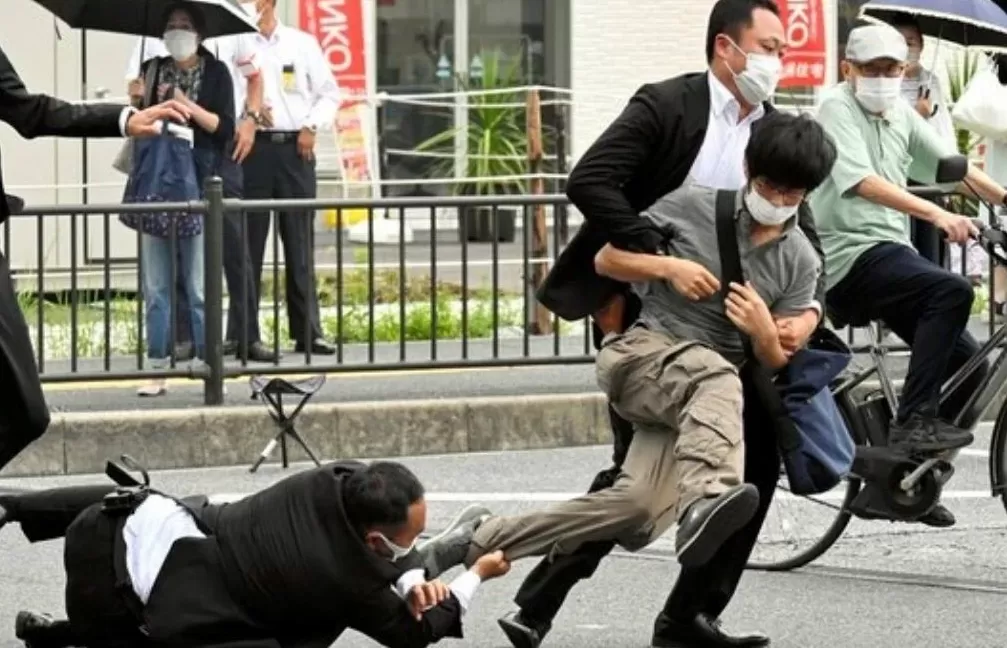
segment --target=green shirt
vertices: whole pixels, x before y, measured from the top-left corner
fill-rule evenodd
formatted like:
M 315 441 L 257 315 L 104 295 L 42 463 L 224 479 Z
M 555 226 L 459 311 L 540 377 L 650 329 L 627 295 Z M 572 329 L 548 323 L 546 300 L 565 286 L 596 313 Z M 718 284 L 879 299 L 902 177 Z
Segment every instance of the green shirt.
M 957 153 L 951 144 L 942 140 L 938 133 L 902 98 L 881 117 L 870 115 L 858 103 L 848 83 L 842 83 L 825 92 L 818 111 L 818 120 L 837 145 L 838 156 L 831 175 L 809 198 L 825 257 L 826 288 L 830 289 L 843 279 L 859 256 L 878 243 L 892 242 L 911 246 L 908 215 L 861 198 L 855 192 L 855 187 L 868 176 L 879 176 L 900 187 L 906 187 L 908 177 L 920 183 L 933 184 L 939 160 Z

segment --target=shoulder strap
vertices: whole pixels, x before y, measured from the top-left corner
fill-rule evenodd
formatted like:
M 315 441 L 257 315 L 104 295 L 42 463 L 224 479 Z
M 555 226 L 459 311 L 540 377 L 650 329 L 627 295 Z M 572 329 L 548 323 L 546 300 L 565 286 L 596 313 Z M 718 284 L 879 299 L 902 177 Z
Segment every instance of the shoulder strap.
M 151 59 L 146 71 L 144 78 L 144 87 L 145 91 L 142 108 L 146 108 L 153 105 L 156 94 L 156 90 L 157 76 L 159 64 L 159 59 L 155 57 Z
M 737 191 L 721 190 L 716 193 L 716 226 L 719 254 L 721 266 L 721 299 L 727 298 L 730 283 L 744 283 L 744 275 L 740 260 L 740 254 L 737 241 L 736 219 L 735 207 L 737 203 Z M 749 338 L 739 332 L 747 359 L 754 358 Z

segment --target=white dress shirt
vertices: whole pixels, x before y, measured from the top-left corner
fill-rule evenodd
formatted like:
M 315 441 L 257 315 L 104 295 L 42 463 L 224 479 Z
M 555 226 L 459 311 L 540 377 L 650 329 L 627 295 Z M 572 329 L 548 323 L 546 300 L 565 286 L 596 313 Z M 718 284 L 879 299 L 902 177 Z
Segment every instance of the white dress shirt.
M 145 605 L 171 548 L 176 541 L 183 538 L 204 538 L 190 512 L 171 499 L 157 494 L 150 494 L 138 508 L 128 517 L 123 529 L 126 552 L 126 564 L 134 592 Z M 463 573 L 450 584 L 449 588 L 458 600 L 463 613 L 467 611 L 481 582 L 480 578 L 471 570 Z M 391 588 L 403 599 L 414 586 L 426 582 L 423 569 L 406 571 Z
M 253 33 L 244 33 L 235 35 L 207 39 L 202 43 L 205 48 L 226 65 L 231 75 L 234 94 L 236 119 L 242 114 L 245 105 L 247 90 L 247 79 L 259 72 L 259 63 L 257 53 L 258 42 Z M 162 40 L 148 37 L 141 37 L 137 41 L 126 68 L 125 76 L 128 81 L 137 78 L 142 63 L 157 58 L 170 56 Z
M 270 108 L 273 120 L 272 131 L 298 131 L 304 127 L 321 130 L 332 126 L 339 103 L 339 90 L 329 65 L 316 38 L 308 33 L 277 22 L 274 32 L 268 37 L 260 33 L 255 34 L 260 69 L 263 75 L 264 89 L 264 104 Z
M 750 136 L 752 124 L 764 115 L 765 109 L 761 104 L 739 121 L 740 104 L 723 83 L 711 73 L 707 74 L 710 90 L 710 111 L 705 139 L 688 175 L 694 183 L 718 189 L 735 190 L 745 187 L 744 155 Z

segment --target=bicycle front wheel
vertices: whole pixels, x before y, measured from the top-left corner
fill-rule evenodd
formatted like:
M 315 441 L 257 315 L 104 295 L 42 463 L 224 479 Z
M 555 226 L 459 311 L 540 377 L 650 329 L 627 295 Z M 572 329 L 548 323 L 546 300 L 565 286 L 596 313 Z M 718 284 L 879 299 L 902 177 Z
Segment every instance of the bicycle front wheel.
M 791 494 L 785 474 L 781 474 L 778 488 L 763 525 L 758 540 L 747 565 L 749 569 L 767 571 L 788 571 L 805 566 L 821 556 L 842 536 L 852 517 L 848 507 L 860 491 L 861 481 L 850 476 L 829 492 L 812 496 L 800 496 Z

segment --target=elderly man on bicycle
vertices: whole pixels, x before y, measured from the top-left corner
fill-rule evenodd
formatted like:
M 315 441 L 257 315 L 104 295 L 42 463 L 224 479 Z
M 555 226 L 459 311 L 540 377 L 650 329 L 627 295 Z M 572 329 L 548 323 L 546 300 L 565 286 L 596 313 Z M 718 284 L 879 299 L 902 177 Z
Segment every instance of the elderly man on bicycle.
M 828 310 L 835 319 L 858 327 L 879 320 L 912 348 L 911 359 L 898 409 L 890 428 L 890 446 L 911 453 L 936 453 L 968 446 L 974 438 L 971 432 L 949 424 L 985 373 L 979 370 L 938 408 L 938 397 L 942 384 L 976 352 L 979 346 L 966 330 L 973 300 L 973 289 L 967 280 L 916 254 L 910 239 L 909 216 L 934 224 L 952 243 L 961 243 L 978 234 L 972 221 L 907 192 L 907 179 L 933 184 L 939 159 L 958 154 L 900 95 L 902 78 L 907 65 L 907 44 L 901 33 L 886 24 L 857 27 L 850 34 L 842 67 L 845 81 L 827 92 L 819 107 L 818 120 L 840 146 L 831 176 L 810 199 L 825 253 Z M 964 181 L 983 198 L 995 204 L 1007 204 L 1007 191 L 971 164 Z M 941 505 L 919 520 L 931 526 L 952 526 L 955 516 Z

